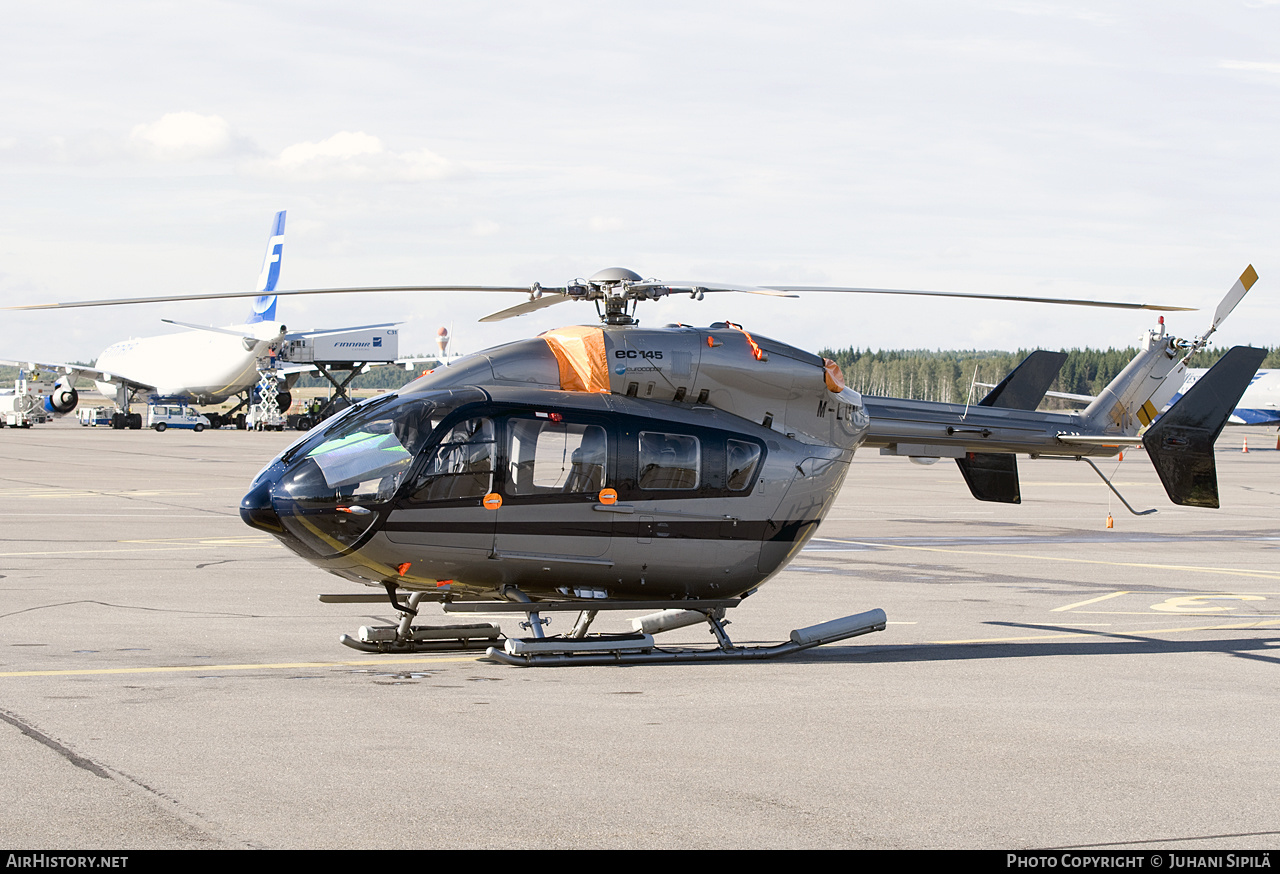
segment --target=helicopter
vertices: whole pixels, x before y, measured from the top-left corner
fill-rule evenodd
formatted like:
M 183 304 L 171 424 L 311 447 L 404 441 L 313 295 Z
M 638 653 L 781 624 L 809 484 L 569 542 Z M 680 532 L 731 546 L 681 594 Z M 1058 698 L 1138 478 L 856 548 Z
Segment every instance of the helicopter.
M 1017 454 L 1089 460 L 1142 444 L 1174 504 L 1218 507 L 1213 444 L 1266 351 L 1236 346 L 1162 414 L 1186 378 L 1186 361 L 1199 350 L 1258 278 L 1251 265 L 1224 297 L 1207 332 L 1192 341 L 1167 335 L 1162 316 L 1130 363 L 1082 412 L 1036 411 L 1066 354 L 1035 351 L 976 405 L 868 397 L 847 386 L 835 362 L 728 322 L 643 328 L 634 317 L 638 303 L 671 295 L 734 291 L 788 297 L 805 292 L 865 292 L 995 298 L 1004 296 L 879 289 L 727 286 L 653 280 L 616 267 L 557 288 L 529 287 L 529 300 L 481 319 L 496 322 L 571 300 L 595 303 L 600 324 L 561 328 L 467 356 L 349 409 L 288 447 L 259 472 L 240 505 L 241 517 L 309 562 L 353 583 L 383 588 L 400 621 L 341 636 L 342 644 L 371 653 L 483 648 L 490 658 L 516 666 L 728 661 L 771 658 L 885 629 L 886 615 L 878 608 L 792 632 L 784 644 L 737 646 L 726 632 L 724 616 L 781 571 L 815 533 L 837 496 L 857 449 L 872 449 L 925 464 L 952 457 L 976 500 L 1020 503 Z M 497 624 L 415 625 L 420 606 L 432 601 L 447 614 L 523 612 L 526 637 L 503 639 Z M 700 623 L 708 624 L 714 647 L 658 646 L 655 634 Z M 593 634 L 588 630 L 600 611 L 647 611 L 627 634 Z M 544 613 L 577 612 L 568 634 L 546 635 Z M 1180 309 L 1153 305 L 1018 297 L 1013 299 L 1161 310 Z M 384 595 L 321 595 L 328 602 L 382 601 Z M 468 287 L 456 290 L 514 291 L 510 288 Z
M 1266 352 L 1236 346 L 1179 398 L 1190 360 L 1258 280 L 1250 265 L 1223 298 L 1206 333 L 1190 341 L 1166 334 L 1162 315 L 1128 365 L 1080 412 L 1036 411 L 1065 359 L 1065 353 L 1036 350 L 975 405 L 865 396 L 846 385 L 836 363 L 728 322 L 643 328 L 635 317 L 639 303 L 669 296 L 733 292 L 785 297 L 806 293 L 865 293 L 989 299 L 1163 311 L 1188 308 L 1138 303 L 879 288 L 727 285 L 646 279 L 626 268 L 610 268 L 560 286 L 411 286 L 277 290 L 277 296 L 358 292 L 520 292 L 529 300 L 480 319 L 497 322 L 570 301 L 595 303 L 599 325 L 562 328 L 455 359 L 400 388 L 355 405 L 299 439 L 259 471 L 240 505 L 241 518 L 319 568 L 385 593 L 321 595 L 325 603 L 388 601 L 400 616 L 396 625 L 365 627 L 339 641 L 371 654 L 483 648 L 491 659 L 517 666 L 729 661 L 773 658 L 885 629 L 886 615 L 879 608 L 793 631 L 784 644 L 742 647 L 729 639 L 724 616 L 781 571 L 810 540 L 832 505 L 858 448 L 926 464 L 953 458 L 976 500 L 1020 504 L 1017 454 L 1084 460 L 1132 512 L 1141 516 L 1091 460 L 1142 444 L 1174 504 L 1218 507 L 1213 444 Z M 416 625 L 422 603 L 438 603 L 445 614 L 524 613 L 526 637 L 505 637 L 495 622 Z M 234 292 L 30 305 L 5 309 L 42 309 L 255 296 Z M 716 642 L 711 648 L 658 646 L 655 634 L 705 622 Z M 600 611 L 647 611 L 627 634 L 592 634 L 589 629 Z M 568 634 L 546 635 L 544 613 L 577 612 Z

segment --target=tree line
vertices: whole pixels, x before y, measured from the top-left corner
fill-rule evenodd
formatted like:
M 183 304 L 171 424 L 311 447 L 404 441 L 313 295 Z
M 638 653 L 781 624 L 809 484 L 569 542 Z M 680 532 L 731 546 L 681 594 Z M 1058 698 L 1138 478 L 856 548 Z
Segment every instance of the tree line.
M 990 350 L 866 350 L 854 347 L 841 350 L 823 350 L 818 354 L 838 362 L 848 386 L 864 394 L 954 403 L 977 402 L 990 390 L 975 383 L 997 384 L 1032 351 L 1024 349 L 1013 352 Z M 1136 346 L 1120 349 L 1064 349 L 1068 356 L 1050 391 L 1096 396 L 1128 363 L 1137 353 Z M 1228 350 L 1211 348 L 1200 352 L 1189 364 L 1194 367 L 1208 368 Z M 1262 368 L 1280 368 L 1280 350 L 1280 346 L 1269 349 Z M 1072 406 L 1069 402 L 1048 397 L 1041 406 L 1052 409 Z

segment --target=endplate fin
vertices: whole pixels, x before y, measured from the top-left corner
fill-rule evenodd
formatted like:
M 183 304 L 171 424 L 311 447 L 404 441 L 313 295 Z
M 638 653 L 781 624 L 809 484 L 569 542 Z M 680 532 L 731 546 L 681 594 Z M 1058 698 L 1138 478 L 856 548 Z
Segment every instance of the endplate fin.
M 1009 453 L 968 453 L 965 457 L 957 458 L 956 461 L 973 496 L 981 501 L 1021 504 L 1016 455 Z
M 1214 443 L 1267 353 L 1266 349 L 1238 346 L 1231 349 L 1143 434 L 1143 443 L 1169 497 L 1175 504 L 1213 508 L 1219 507 L 1214 450 Z

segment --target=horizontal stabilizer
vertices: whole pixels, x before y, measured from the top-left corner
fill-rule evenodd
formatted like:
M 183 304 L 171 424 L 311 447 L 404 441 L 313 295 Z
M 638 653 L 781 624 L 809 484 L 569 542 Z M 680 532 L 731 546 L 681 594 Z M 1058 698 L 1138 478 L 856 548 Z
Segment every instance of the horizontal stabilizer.
M 1216 472 L 1213 452 L 1215 441 L 1267 353 L 1265 349 L 1239 346 L 1232 348 L 1143 434 L 1143 443 L 1171 500 L 1176 504 L 1215 508 L 1219 506 Z
M 982 406 L 1029 410 L 1035 410 L 1060 371 L 1067 357 L 1067 353 L 1038 350 L 1033 352 L 1025 359 L 1000 383 L 978 403 Z
M 957 458 L 956 461 L 973 496 L 980 501 L 1020 504 L 1020 492 L 1016 456 L 1011 453 L 968 453 L 965 457 Z

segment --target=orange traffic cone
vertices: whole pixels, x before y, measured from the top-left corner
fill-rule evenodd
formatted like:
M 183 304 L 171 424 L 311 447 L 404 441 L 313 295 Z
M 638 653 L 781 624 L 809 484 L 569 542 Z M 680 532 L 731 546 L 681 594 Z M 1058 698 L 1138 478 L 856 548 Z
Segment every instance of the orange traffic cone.
M 1243 441 L 1243 446 L 1242 453 L 1248 453 L 1249 451 L 1247 443 L 1247 437 L 1245 437 Z

